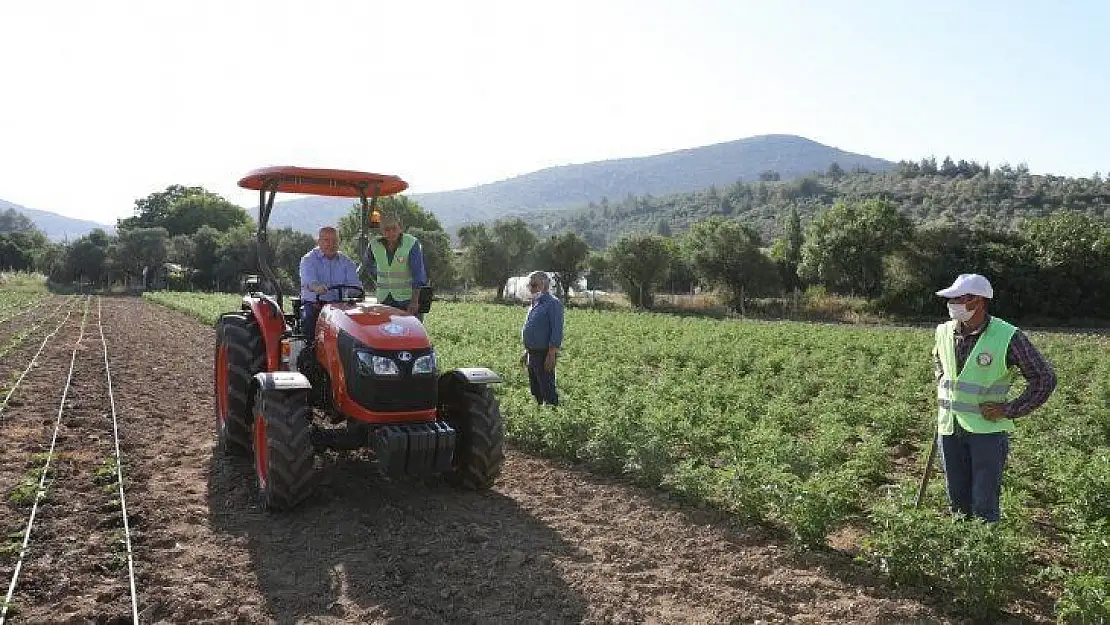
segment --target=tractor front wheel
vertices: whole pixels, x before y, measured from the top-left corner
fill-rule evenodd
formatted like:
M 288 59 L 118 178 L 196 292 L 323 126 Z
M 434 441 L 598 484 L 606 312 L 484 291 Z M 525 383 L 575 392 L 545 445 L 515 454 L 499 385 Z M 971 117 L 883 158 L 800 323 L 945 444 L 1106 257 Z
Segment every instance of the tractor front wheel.
M 307 391 L 269 391 L 258 389 L 254 402 L 254 435 L 255 465 L 262 505 L 265 509 L 275 511 L 291 509 L 310 495 L 316 486 L 318 476 L 314 464 L 314 450 L 311 438 L 311 413 Z
M 500 474 L 504 460 L 504 429 L 498 403 L 490 387 L 462 383 L 447 377 L 440 386 L 441 412 L 447 421 L 456 431 L 456 449 L 452 468 L 445 476 L 448 482 L 466 489 L 477 490 L 489 489 Z
M 229 313 L 221 316 L 216 326 L 216 342 L 214 364 L 214 386 L 216 421 L 217 449 L 227 455 L 249 456 L 251 449 L 251 412 L 249 404 L 252 388 L 252 376 L 263 368 L 264 358 L 260 332 L 250 316 L 244 313 Z

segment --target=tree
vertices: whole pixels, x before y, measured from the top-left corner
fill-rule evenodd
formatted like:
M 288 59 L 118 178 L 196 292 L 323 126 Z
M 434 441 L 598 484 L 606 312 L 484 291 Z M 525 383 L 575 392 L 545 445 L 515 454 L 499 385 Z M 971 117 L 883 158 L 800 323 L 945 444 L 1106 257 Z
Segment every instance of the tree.
M 1043 218 L 1030 220 L 1022 224 L 1019 233 L 1027 240 L 1041 276 L 1041 312 L 1061 318 L 1072 318 L 1084 316 L 1103 316 L 1110 305 L 1110 224 L 1100 219 L 1074 212 L 1062 212 Z
M 151 226 L 163 226 L 171 237 L 181 234 L 192 235 L 202 226 L 206 225 L 221 231 L 226 231 L 251 224 L 252 220 L 246 211 L 215 194 L 203 192 L 185 196 L 172 201 L 161 223 L 152 223 Z
M 830 291 L 875 297 L 880 293 L 883 283 L 883 256 L 903 247 L 913 234 L 913 226 L 908 217 L 902 215 L 892 203 L 881 200 L 868 200 L 860 203 L 839 202 L 816 217 L 806 231 L 799 271 L 803 279 L 825 285 Z
M 609 261 L 612 271 L 625 290 L 633 306 L 639 308 L 651 308 L 653 301 L 653 294 L 657 286 L 665 277 L 674 253 L 667 239 L 657 235 L 631 234 L 620 238 L 608 251 Z
M 804 236 L 797 207 L 792 205 L 783 227 L 783 235 L 772 245 L 771 256 L 778 266 L 780 278 L 783 286 L 792 290 L 801 286 L 801 282 L 798 276 L 798 270 L 801 260 L 801 253 L 804 240 Z
M 298 293 L 300 289 L 299 278 L 300 259 L 316 246 L 316 241 L 314 237 L 306 233 L 289 228 L 274 229 L 268 233 L 269 262 L 277 277 L 283 292 L 289 294 Z
M 49 244 L 43 233 L 34 228 L 33 222 L 28 228 L 29 219 L 25 222 L 17 218 L 10 221 L 9 226 L 13 229 L 6 231 L 0 231 L 0 269 L 5 269 L 18 271 L 29 270 L 33 268 L 35 255 Z M 17 216 L 25 218 L 22 214 Z
M 242 275 L 248 273 L 258 273 L 255 235 L 247 226 L 220 233 L 219 237 L 218 260 L 215 266 L 215 282 L 218 290 L 238 290 Z
M 192 238 L 186 235 L 178 235 L 171 238 L 167 245 L 167 261 L 187 267 L 193 267 L 195 260 L 196 246 Z
M 425 230 L 417 228 L 411 228 L 406 230 L 420 242 L 422 250 L 429 284 L 439 291 L 453 288 L 457 283 L 458 277 L 455 265 L 450 236 L 442 230 Z
M 691 259 L 698 273 L 709 283 L 722 288 L 730 294 L 730 307 L 743 313 L 747 298 L 770 290 L 779 283 L 775 264 L 760 251 L 759 234 L 749 227 L 733 221 L 711 219 L 697 223 L 693 226 L 686 240 L 691 251 Z
M 48 277 L 49 280 L 59 282 L 65 279 L 65 273 L 66 251 L 62 246 L 48 242 L 46 245 L 36 251 L 34 261 L 34 270 Z
M 193 195 L 209 194 L 203 187 L 187 187 L 180 185 L 169 185 L 165 191 L 153 193 L 146 197 L 135 201 L 134 216 L 129 218 L 125 218 L 117 220 L 117 230 L 121 230 L 142 227 L 165 227 L 165 223 L 170 214 L 173 203 L 183 198 Z
M 461 241 L 466 250 L 464 263 L 470 276 L 480 285 L 497 288 L 497 298 L 503 298 L 505 284 L 509 278 L 525 270 L 532 257 L 537 238 L 522 220 L 517 220 L 497 222 L 490 230 L 482 224 L 460 228 L 458 233 Z
M 608 290 L 612 289 L 615 277 L 607 254 L 596 252 L 591 252 L 586 261 L 586 265 L 588 270 L 587 287 L 592 290 Z
M 194 286 L 203 289 L 212 289 L 216 287 L 217 267 L 220 261 L 221 245 L 220 239 L 222 234 L 217 230 L 208 226 L 202 226 L 192 237 L 194 249 L 193 264 L 195 271 L 193 278 Z
M 115 271 L 124 276 L 134 276 L 141 275 L 144 267 L 148 267 L 152 270 L 160 270 L 167 257 L 168 251 L 168 236 L 165 228 L 157 227 L 155 228 L 138 228 L 120 231 L 117 240 L 117 249 L 109 256 L 115 260 Z
M 65 263 L 65 280 L 89 281 L 95 283 L 101 283 L 107 276 L 105 264 L 108 257 L 108 250 L 111 240 L 103 230 L 98 228 L 76 241 L 67 251 Z
M 556 273 L 560 284 L 564 290 L 563 296 L 570 296 L 564 291 L 577 283 L 585 268 L 585 262 L 589 254 L 589 246 L 583 239 L 573 232 L 568 232 L 558 236 L 553 236 L 541 242 L 535 246 L 535 259 L 536 265 Z
M 0 234 L 6 234 L 20 232 L 28 232 L 37 230 L 33 221 L 27 216 L 19 212 L 12 208 L 0 211 Z

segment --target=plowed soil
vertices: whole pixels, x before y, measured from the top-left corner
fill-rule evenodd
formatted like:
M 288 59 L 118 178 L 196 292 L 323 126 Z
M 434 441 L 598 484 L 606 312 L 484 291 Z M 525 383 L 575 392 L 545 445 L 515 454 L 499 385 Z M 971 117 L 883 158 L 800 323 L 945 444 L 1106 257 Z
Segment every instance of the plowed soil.
M 388 481 L 367 463 L 350 458 L 329 466 L 321 491 L 292 513 L 268 514 L 259 508 L 251 463 L 215 456 L 212 381 L 213 329 L 179 314 L 131 297 L 102 300 L 104 329 L 121 432 L 127 500 L 132 525 L 140 621 L 147 623 L 501 623 L 958 622 L 943 610 L 943 600 L 887 588 L 840 553 L 796 556 L 784 543 L 756 528 L 746 528 L 721 515 L 673 502 L 664 494 L 601 478 L 574 467 L 510 451 L 502 476 L 489 493 L 463 492 L 437 481 Z M 96 470 L 110 453 L 110 411 L 98 335 L 74 357 L 74 378 L 49 490 L 32 535 L 32 554 L 21 575 L 12 623 L 130 623 L 130 598 L 119 543 L 120 518 Z M 0 427 L 6 451 L 0 467 L 0 486 L 9 494 L 48 444 L 79 329 L 79 307 L 17 391 Z M 0 539 L 23 529 L 29 509 L 6 500 L 0 507 Z M 0 377 L 22 369 L 54 323 L 0 365 Z M 6 589 L 17 555 L 0 549 L 0 592 Z

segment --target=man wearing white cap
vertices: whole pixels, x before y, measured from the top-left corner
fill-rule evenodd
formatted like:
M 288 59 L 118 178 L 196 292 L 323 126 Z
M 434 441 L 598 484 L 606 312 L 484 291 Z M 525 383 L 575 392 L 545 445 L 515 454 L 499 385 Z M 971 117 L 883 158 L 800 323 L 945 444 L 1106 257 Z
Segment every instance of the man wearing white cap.
M 961 274 L 950 287 L 936 292 L 946 299 L 951 320 L 937 327 L 933 356 L 938 387 L 938 435 L 951 512 L 998 522 L 1002 475 L 1009 449 L 1009 433 L 1015 429 L 1013 419 L 1026 415 L 1046 401 L 1056 387 L 1056 376 L 1051 366 L 1019 329 L 1003 320 L 987 314 L 987 303 L 993 296 L 993 290 L 987 278 L 977 274 Z M 1028 383 L 1024 392 L 1012 401 L 1006 401 L 1016 366 Z

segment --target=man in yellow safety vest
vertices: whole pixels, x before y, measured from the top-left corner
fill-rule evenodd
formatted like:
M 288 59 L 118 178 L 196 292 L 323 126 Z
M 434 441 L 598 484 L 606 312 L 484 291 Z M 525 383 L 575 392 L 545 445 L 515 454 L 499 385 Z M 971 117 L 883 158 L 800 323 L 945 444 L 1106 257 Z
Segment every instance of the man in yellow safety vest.
M 420 287 L 427 285 L 427 276 L 422 249 L 418 240 L 413 236 L 402 232 L 401 218 L 392 214 L 382 214 L 380 225 L 382 236 L 370 239 L 365 266 L 375 288 L 378 302 L 401 309 L 420 317 Z
M 950 287 L 936 292 L 946 299 L 951 320 L 937 326 L 933 351 L 938 397 L 938 438 L 951 512 L 995 522 L 999 520 L 1002 476 L 1009 449 L 1009 435 L 1014 429 L 1014 419 L 1027 414 L 1047 401 L 1056 386 L 1056 377 L 1052 367 L 1021 331 L 1004 320 L 987 315 L 987 303 L 993 296 L 993 289 L 986 277 L 976 274 L 961 274 Z M 1028 383 L 1024 392 L 1009 402 L 1007 398 L 1015 368 L 1019 370 Z

